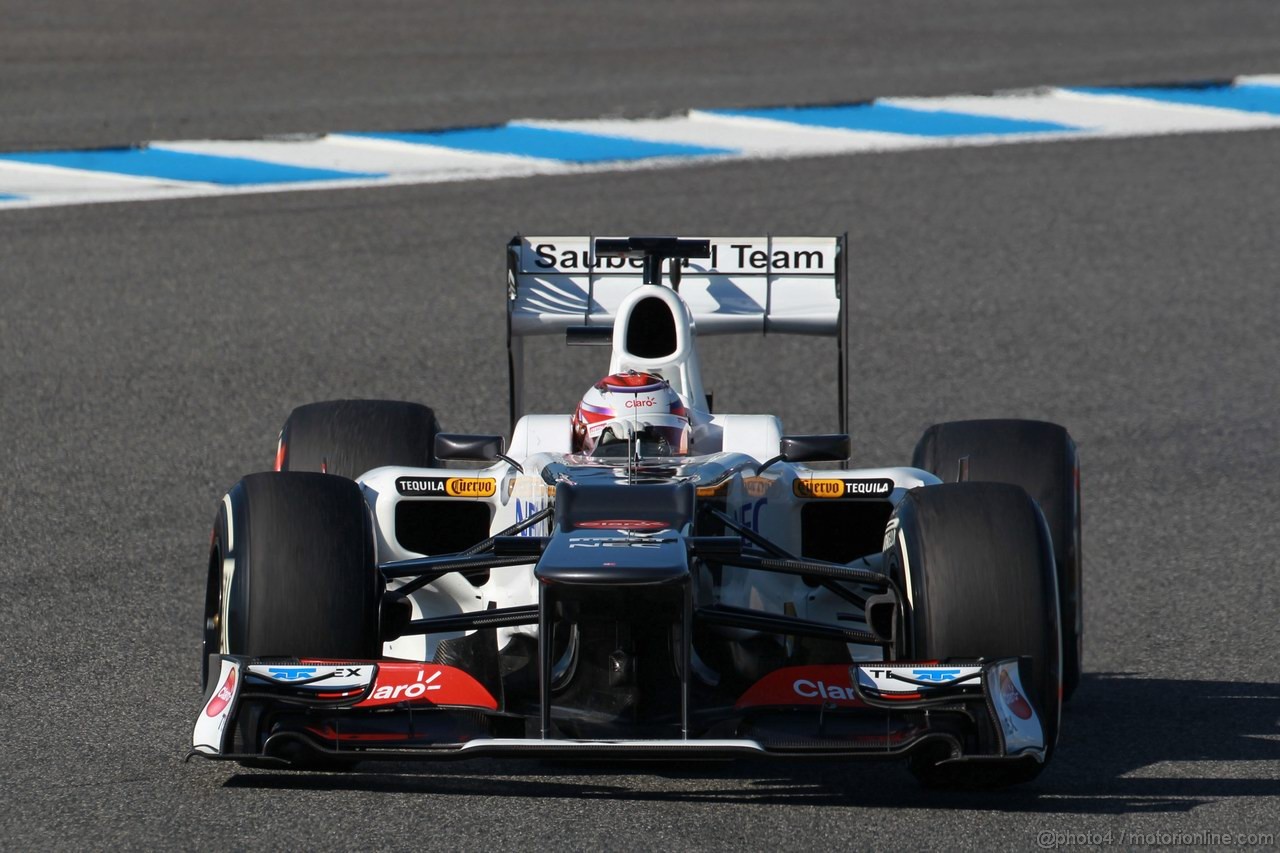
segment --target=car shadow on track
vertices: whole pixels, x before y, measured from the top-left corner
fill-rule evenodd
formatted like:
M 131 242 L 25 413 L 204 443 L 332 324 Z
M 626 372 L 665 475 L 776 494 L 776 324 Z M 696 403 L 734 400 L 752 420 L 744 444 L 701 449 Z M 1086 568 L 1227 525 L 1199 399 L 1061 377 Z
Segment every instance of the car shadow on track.
M 1280 761 L 1280 684 L 1152 679 L 1122 673 L 1088 674 L 1066 712 L 1063 734 L 1054 763 L 1037 781 L 1021 787 L 993 793 L 930 791 L 919 786 L 899 764 L 778 761 L 643 763 L 474 761 L 461 763 L 381 764 L 370 762 L 343 773 L 271 772 L 236 773 L 224 784 L 228 787 L 270 789 L 388 791 L 445 796 L 483 796 L 773 804 L 972 809 L 1023 812 L 1114 814 L 1183 812 L 1220 799 L 1280 795 L 1274 765 L 1252 779 L 1260 761 Z

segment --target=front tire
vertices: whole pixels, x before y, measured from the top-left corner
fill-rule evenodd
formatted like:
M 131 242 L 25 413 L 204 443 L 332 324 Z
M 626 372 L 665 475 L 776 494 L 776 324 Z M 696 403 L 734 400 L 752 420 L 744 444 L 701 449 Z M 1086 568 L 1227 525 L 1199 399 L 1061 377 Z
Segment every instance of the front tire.
M 912 660 L 1031 658 L 1029 689 L 1041 721 L 1047 746 L 1046 765 L 1056 740 L 1060 717 L 1061 649 L 1057 587 L 1050 535 L 1038 505 L 1021 487 L 994 483 L 958 483 L 916 488 L 909 492 L 895 510 L 889 525 L 897 528 L 885 556 L 888 573 L 910 599 L 906 609 L 904 654 Z M 909 768 L 926 785 L 944 787 L 999 787 L 1031 780 L 1045 765 L 1029 760 L 1006 764 L 940 764 L 938 755 L 916 755 Z
M 945 482 L 957 482 L 962 458 L 966 461 L 969 480 L 1020 485 L 1038 502 L 1052 536 L 1058 575 L 1063 639 L 1063 673 L 1064 699 L 1069 699 L 1080 682 L 1083 656 L 1083 611 L 1079 461 L 1076 446 L 1065 428 L 1055 424 L 1029 420 L 997 419 L 939 423 L 926 430 L 914 450 L 912 465 L 935 474 Z
M 379 616 L 384 583 L 376 565 L 371 517 L 359 487 L 351 480 L 312 473 L 253 473 L 240 481 L 225 495 L 216 518 L 211 542 L 204 639 L 206 676 L 209 653 L 269 657 L 306 657 L 358 660 L 381 656 Z

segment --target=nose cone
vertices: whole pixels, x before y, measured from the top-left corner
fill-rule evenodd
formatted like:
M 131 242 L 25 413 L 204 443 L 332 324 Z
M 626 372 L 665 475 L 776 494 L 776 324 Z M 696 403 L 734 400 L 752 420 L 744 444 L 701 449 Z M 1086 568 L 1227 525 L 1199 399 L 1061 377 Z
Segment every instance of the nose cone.
M 610 587 L 625 586 L 657 586 L 686 581 L 689 576 L 688 553 L 682 536 L 670 528 L 650 530 L 613 529 L 591 526 L 560 533 L 553 537 L 535 570 L 535 577 L 543 584 Z M 628 524 L 627 520 L 618 520 L 618 524 Z

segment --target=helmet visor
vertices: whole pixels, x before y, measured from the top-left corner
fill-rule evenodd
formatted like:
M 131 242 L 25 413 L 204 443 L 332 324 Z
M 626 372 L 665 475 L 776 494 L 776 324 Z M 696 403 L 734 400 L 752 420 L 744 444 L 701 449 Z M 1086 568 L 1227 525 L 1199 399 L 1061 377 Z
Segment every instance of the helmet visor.
M 647 458 L 682 456 L 688 454 L 690 427 L 688 421 L 680 416 L 651 414 L 642 418 L 613 420 L 602 425 L 590 454 L 596 457 L 626 457 L 629 452 L 629 439 L 634 438 L 637 455 Z

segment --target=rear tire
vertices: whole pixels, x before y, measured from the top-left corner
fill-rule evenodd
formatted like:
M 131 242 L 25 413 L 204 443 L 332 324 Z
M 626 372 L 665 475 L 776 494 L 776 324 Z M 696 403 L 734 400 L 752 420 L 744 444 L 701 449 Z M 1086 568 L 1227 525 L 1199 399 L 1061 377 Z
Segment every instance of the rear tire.
M 885 554 L 887 570 L 911 601 L 905 612 L 905 656 L 918 660 L 1031 658 L 1030 679 L 1025 683 L 1041 720 L 1047 745 L 1046 765 L 1057 737 L 1060 711 L 1061 645 L 1056 578 L 1049 533 L 1038 505 L 1020 487 L 994 483 L 957 483 L 912 489 L 894 511 L 898 531 Z M 910 769 L 925 785 L 945 787 L 997 787 L 1029 781 L 1045 766 L 1029 760 L 1006 764 L 938 764 L 938 754 L 918 754 L 910 759 Z
M 374 468 L 390 465 L 421 468 L 434 466 L 434 438 L 440 427 L 432 408 L 416 403 L 381 400 L 336 400 L 309 404 L 295 408 L 286 421 L 280 435 L 276 463 L 276 470 L 321 472 L 354 479 Z
M 1082 670 L 1083 647 L 1081 525 L 1078 451 L 1066 428 L 1048 422 L 1009 419 L 948 422 L 929 427 L 915 447 L 912 466 L 929 471 L 945 482 L 957 482 L 961 458 L 968 458 L 968 480 L 1020 485 L 1038 502 L 1052 536 L 1058 575 L 1063 640 L 1063 675 L 1064 699 L 1070 698 L 1079 683 Z
M 232 487 L 219 508 L 211 543 L 205 631 L 206 672 L 210 652 L 261 657 L 305 657 L 358 660 L 377 659 L 381 653 L 379 615 L 384 583 L 376 565 L 371 517 L 359 487 L 350 480 L 311 473 L 252 473 Z

